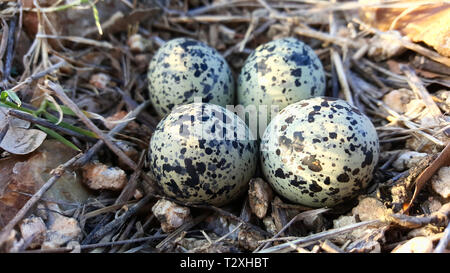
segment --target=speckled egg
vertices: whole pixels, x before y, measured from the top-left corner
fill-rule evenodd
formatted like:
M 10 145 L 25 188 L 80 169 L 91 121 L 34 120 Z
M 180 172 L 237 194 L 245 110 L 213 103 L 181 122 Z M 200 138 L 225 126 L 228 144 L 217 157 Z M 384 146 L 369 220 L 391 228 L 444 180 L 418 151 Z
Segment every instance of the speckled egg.
M 257 47 L 253 53 L 247 59 L 239 75 L 237 87 L 238 103 L 244 106 L 255 105 L 259 111 L 259 116 L 264 110 L 270 122 L 271 105 L 278 106 L 278 111 L 273 111 L 276 113 L 288 105 L 302 100 L 317 96 L 323 96 L 325 92 L 326 83 L 322 64 L 313 50 L 307 45 L 295 38 L 284 38 L 275 40 Z M 267 105 L 267 110 L 260 108 L 261 105 Z
M 185 104 L 193 103 L 195 97 L 201 97 L 203 102 L 215 104 L 223 106 L 234 104 L 235 95 L 234 80 L 230 69 L 224 58 L 214 49 L 199 41 L 187 38 L 177 38 L 167 42 L 159 49 L 150 62 L 148 72 L 150 99 L 157 113 L 162 117 L 168 114 L 175 106 Z
M 272 119 L 262 138 L 260 150 L 263 174 L 277 192 L 282 196 L 293 202 L 313 207 L 333 206 L 354 197 L 365 189 L 372 177 L 373 172 L 379 157 L 379 143 L 377 133 L 369 118 L 343 100 L 325 97 L 317 97 L 298 102 L 288 106 Z
M 256 169 L 258 152 L 258 146 L 254 137 L 244 121 L 232 112 L 218 105 L 203 103 L 193 103 L 176 107 L 171 113 L 161 120 L 151 138 L 149 150 L 149 162 L 152 175 L 160 185 L 165 194 L 180 201 L 211 204 L 220 206 L 225 204 L 239 196 L 246 188 Z

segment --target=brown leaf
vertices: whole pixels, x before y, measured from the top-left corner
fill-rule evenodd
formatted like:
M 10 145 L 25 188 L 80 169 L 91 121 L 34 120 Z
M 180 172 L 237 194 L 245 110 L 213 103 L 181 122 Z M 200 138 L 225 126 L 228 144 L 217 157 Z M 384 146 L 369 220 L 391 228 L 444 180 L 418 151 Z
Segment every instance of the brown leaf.
M 409 202 L 404 208 L 404 211 L 407 212 L 417 196 L 420 191 L 427 182 L 441 167 L 446 166 L 450 166 L 450 141 L 439 155 L 417 178 L 415 183 L 416 185 L 415 190 L 413 196 Z
M 369 24 L 383 31 L 392 30 L 399 30 L 403 35 L 408 36 L 413 42 L 423 42 L 435 48 L 437 52 L 445 56 L 450 57 L 450 44 L 447 39 L 450 35 L 450 3 L 440 3 L 421 5 L 413 5 L 409 8 L 364 8 L 360 15 Z M 415 2 L 413 1 L 403 1 L 406 2 Z
M 20 155 L 11 156 L 0 160 L 0 228 L 7 224 L 22 206 L 26 203 L 29 198 L 28 194 L 34 194 L 51 176 L 50 171 L 75 156 L 76 152 L 72 149 L 55 140 L 47 140 L 36 151 L 26 156 Z M 44 199 L 66 202 L 83 202 L 91 196 L 90 192 L 81 184 L 77 175 L 70 173 L 66 173 L 45 193 Z M 73 206 L 67 206 L 60 204 L 64 209 L 73 208 Z
M 0 160 L 0 228 L 2 228 L 14 217 L 16 213 L 25 203 L 29 199 L 24 195 L 17 193 L 19 192 L 23 192 L 31 194 L 35 192 L 36 188 L 33 178 L 33 171 L 26 163 L 29 156 L 16 156 Z M 31 158 L 35 157 L 37 155 L 33 155 Z

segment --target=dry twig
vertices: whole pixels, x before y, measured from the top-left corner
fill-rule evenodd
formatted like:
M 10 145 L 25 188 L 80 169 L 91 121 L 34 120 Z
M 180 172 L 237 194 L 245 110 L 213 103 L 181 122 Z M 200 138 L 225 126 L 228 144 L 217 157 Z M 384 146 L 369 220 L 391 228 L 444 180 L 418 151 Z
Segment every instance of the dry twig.
M 371 221 L 366 221 L 350 225 L 340 228 L 329 230 L 311 235 L 306 237 L 299 238 L 295 240 L 275 246 L 262 250 L 257 253 L 263 253 L 284 252 L 289 251 L 293 244 L 295 246 L 299 245 L 308 244 L 316 241 L 329 238 L 345 232 L 348 232 L 361 227 L 381 223 L 381 220 L 369 220 Z

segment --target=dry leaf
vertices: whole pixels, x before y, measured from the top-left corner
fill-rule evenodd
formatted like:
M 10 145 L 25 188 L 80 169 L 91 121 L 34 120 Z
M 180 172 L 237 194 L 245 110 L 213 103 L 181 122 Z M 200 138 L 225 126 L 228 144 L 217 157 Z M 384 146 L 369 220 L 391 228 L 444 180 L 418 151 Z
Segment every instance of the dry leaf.
M 415 190 L 413 196 L 409 202 L 406 206 L 404 210 L 407 211 L 410 207 L 414 201 L 420 191 L 426 183 L 434 174 L 436 172 L 443 166 L 448 166 L 450 161 L 450 143 L 448 143 L 444 149 L 439 155 L 417 178 L 415 183 L 416 185 Z
M 14 128 L 10 127 L 7 132 L 0 144 L 1 148 L 13 154 L 20 154 L 24 155 L 32 152 L 38 148 L 46 138 L 47 134 L 39 130 L 33 129 Z
M 19 119 L 7 116 L 5 109 L 0 109 L 0 132 L 6 125 L 10 125 L 9 126 L 6 133 L 0 141 L 0 148 L 5 150 L 12 154 L 27 154 L 32 152 L 38 148 L 46 138 L 47 134 L 39 130 L 33 129 L 27 129 L 30 125 L 29 121 L 24 121 Z
M 437 52 L 445 56 L 450 57 L 450 3 L 439 3 L 423 5 L 414 5 L 414 1 L 404 1 L 412 3 L 409 8 L 385 8 L 381 7 L 377 8 L 371 7 L 363 8 L 360 15 L 365 22 L 383 31 L 392 30 L 397 30 L 415 42 L 423 42 L 436 49 Z M 359 2 L 369 2 L 367 0 Z
M 76 155 L 74 150 L 55 140 L 46 140 L 34 153 L 27 155 L 15 155 L 0 160 L 0 228 L 8 223 L 17 212 L 36 191 L 40 189 L 51 176 L 50 171 Z M 44 199 L 60 201 L 68 204 L 66 205 L 60 204 L 65 209 L 74 208 L 67 203 L 79 203 L 83 202 L 93 195 L 81 184 L 79 176 L 73 173 L 65 173 L 59 179 L 44 195 Z
M 8 116 L 7 115 L 7 110 L 4 108 L 0 108 L 0 131 L 2 130 L 7 123 L 8 122 L 11 127 L 18 128 L 25 128 L 23 129 L 29 128 L 30 124 L 28 121 L 25 121 L 14 117 Z

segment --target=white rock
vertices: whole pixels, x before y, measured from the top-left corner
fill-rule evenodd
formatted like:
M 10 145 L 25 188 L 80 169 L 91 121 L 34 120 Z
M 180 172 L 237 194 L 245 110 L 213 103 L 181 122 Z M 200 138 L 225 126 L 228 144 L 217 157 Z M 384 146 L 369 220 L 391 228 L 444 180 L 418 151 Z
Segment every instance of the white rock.
M 109 75 L 103 73 L 99 73 L 91 76 L 89 83 L 93 85 L 97 88 L 99 89 L 103 89 L 107 86 L 111 79 Z
M 425 200 L 421 206 L 425 211 L 426 212 L 429 214 L 439 211 L 439 210 L 442 206 L 441 202 L 436 199 L 437 198 L 430 197 L 426 200 Z M 437 177 L 435 176 L 431 179 L 435 179 Z
M 406 106 L 413 97 L 413 93 L 410 90 L 402 88 L 403 89 L 394 90 L 386 94 L 383 98 L 383 102 L 390 108 L 400 114 L 404 113 L 406 110 Z
M 152 207 L 152 211 L 157 219 L 160 221 L 162 230 L 167 233 L 172 232 L 186 222 L 191 219 L 190 213 L 190 209 L 186 207 L 181 206 L 173 202 L 161 199 Z
M 81 234 L 81 230 L 79 226 L 78 222 L 76 219 L 67 217 L 60 215 L 57 217 L 55 217 L 55 221 L 51 224 L 49 229 L 53 231 L 56 231 L 63 235 L 72 239 L 76 239 Z
M 390 30 L 385 33 L 390 35 L 376 35 L 370 39 L 370 46 L 368 50 L 368 55 L 378 61 L 385 60 L 400 54 L 405 51 L 405 49 L 402 44 L 397 38 L 402 37 L 398 31 L 394 30 Z
M 450 196 L 450 167 L 441 167 L 437 174 L 433 176 L 431 185 L 432 185 L 433 190 L 444 198 L 449 198 Z
M 274 235 L 278 232 L 277 231 L 273 218 L 270 216 L 265 216 L 263 220 L 264 226 L 265 226 L 267 231 L 273 235 Z
M 70 253 L 81 253 L 81 246 L 79 242 L 77 241 L 71 241 L 68 243 L 67 244 L 66 248 L 71 250 Z
M 70 241 L 79 239 L 81 235 L 81 229 L 77 220 L 73 218 L 67 217 L 60 214 L 59 207 L 55 204 L 49 204 L 49 209 L 53 212 L 49 213 L 48 229 L 45 235 L 45 240 L 41 248 L 44 249 L 50 249 L 57 248 L 65 244 Z
M 383 203 L 375 198 L 371 197 L 367 197 L 361 200 L 360 200 L 358 205 L 352 209 L 352 214 L 356 216 L 358 216 L 361 221 L 366 221 L 380 219 L 381 221 L 384 217 L 386 213 L 386 208 Z
M 334 220 L 333 221 L 333 229 L 341 228 L 352 224 L 354 224 L 358 221 L 354 215 L 349 216 L 345 215 L 343 215 L 338 218 Z M 351 233 L 346 233 L 340 234 L 334 237 L 333 240 L 334 241 L 340 244 L 344 244 L 345 242 L 349 240 L 353 241 L 361 236 L 361 234 L 357 234 L 356 238 Z M 353 232 L 357 231 L 358 230 L 354 230 Z
M 428 154 L 424 153 L 421 153 L 413 151 L 407 151 L 403 153 L 393 162 L 392 166 L 393 166 L 395 170 L 399 171 L 403 171 L 410 168 L 414 166 Z
M 252 211 L 258 218 L 262 219 L 266 216 L 267 210 L 271 201 L 273 197 L 273 192 L 269 184 L 260 178 L 255 178 L 250 180 L 249 185 L 249 189 L 248 193 L 249 197 L 249 204 Z
M 426 237 L 419 236 L 414 238 L 399 246 L 395 248 L 392 252 L 393 253 L 428 253 L 432 252 L 433 248 L 433 244 L 432 240 Z
M 29 248 L 33 249 L 40 246 L 44 240 L 44 235 L 47 230 L 47 228 L 42 218 L 34 216 L 30 216 L 32 217 L 27 218 L 21 223 L 20 228 L 21 234 L 24 241 L 32 240 L 30 244 L 29 243 Z
M 13 229 L 9 233 L 6 237 L 4 241 L 0 245 L 0 253 L 13 253 L 18 252 L 19 248 L 20 249 L 24 242 L 23 238 L 21 238 L 18 242 L 16 239 L 17 232 Z
M 106 165 L 99 163 L 91 163 L 83 166 L 83 182 L 90 188 L 94 190 L 107 190 L 118 191 L 124 188 L 127 182 L 126 173 L 122 169 L 115 167 L 110 167 Z
M 354 241 L 362 239 L 366 235 L 379 231 L 381 223 L 373 225 L 360 227 L 355 229 L 350 232 L 343 233 L 336 236 L 332 239 L 338 243 L 343 244 L 349 240 Z M 357 217 L 354 215 L 349 216 L 343 215 L 333 221 L 333 229 L 341 228 L 357 223 Z

